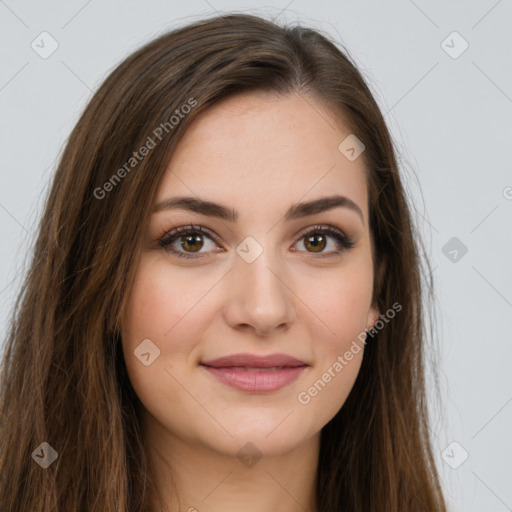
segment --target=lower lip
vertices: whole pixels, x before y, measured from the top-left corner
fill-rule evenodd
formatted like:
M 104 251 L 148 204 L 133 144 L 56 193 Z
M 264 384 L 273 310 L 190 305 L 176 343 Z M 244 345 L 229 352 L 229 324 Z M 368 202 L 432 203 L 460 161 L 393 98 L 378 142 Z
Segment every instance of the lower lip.
M 294 367 L 288 367 L 273 370 L 249 371 L 238 368 L 216 368 L 203 365 L 203 367 L 220 381 L 232 387 L 242 391 L 251 392 L 269 392 L 279 390 L 297 379 L 306 366 Z

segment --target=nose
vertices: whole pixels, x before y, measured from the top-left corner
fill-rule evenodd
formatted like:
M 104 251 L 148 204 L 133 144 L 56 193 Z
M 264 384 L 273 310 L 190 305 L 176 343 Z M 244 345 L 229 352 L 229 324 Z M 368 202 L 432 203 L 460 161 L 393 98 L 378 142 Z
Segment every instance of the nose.
M 295 319 L 296 315 L 294 303 L 294 295 L 283 271 L 283 267 L 274 259 L 270 258 L 270 251 L 264 250 L 260 256 L 250 263 L 237 256 L 233 267 L 228 274 L 225 284 L 226 288 L 226 299 L 224 309 L 224 318 L 232 328 L 239 330 L 252 330 L 259 336 L 263 337 L 271 335 L 276 330 L 287 330 Z

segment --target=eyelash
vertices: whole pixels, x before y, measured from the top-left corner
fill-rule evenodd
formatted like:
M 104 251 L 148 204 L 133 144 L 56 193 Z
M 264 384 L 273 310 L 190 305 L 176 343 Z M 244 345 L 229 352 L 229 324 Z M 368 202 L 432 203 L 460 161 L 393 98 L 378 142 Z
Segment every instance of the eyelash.
M 179 257 L 190 259 L 195 259 L 203 257 L 205 253 L 197 253 L 195 254 L 177 251 L 169 247 L 167 247 L 186 234 L 199 234 L 204 235 L 216 242 L 215 237 L 211 233 L 200 226 L 191 225 L 182 226 L 169 231 L 162 237 L 158 239 L 159 244 L 167 251 Z M 355 242 L 333 226 L 326 224 L 321 225 L 316 225 L 300 233 L 299 241 L 313 234 L 329 235 L 335 239 L 338 245 L 338 250 L 327 254 L 320 254 L 316 257 L 322 258 L 335 256 L 346 250 L 352 249 Z

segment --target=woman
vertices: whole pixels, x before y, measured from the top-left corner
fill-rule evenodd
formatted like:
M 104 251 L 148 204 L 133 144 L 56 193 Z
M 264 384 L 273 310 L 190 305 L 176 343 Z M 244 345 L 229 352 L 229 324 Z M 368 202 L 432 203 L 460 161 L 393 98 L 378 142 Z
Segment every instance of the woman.
M 1 511 L 172 511 L 263 510 L 333 512 L 446 511 L 428 431 L 423 361 L 424 339 L 420 261 L 417 240 L 387 126 L 357 67 L 325 36 L 304 27 L 281 27 L 255 16 L 236 14 L 204 20 L 163 35 L 131 55 L 114 70 L 95 94 L 70 136 L 56 173 L 39 229 L 32 266 L 18 300 L 1 372 L 0 503 Z

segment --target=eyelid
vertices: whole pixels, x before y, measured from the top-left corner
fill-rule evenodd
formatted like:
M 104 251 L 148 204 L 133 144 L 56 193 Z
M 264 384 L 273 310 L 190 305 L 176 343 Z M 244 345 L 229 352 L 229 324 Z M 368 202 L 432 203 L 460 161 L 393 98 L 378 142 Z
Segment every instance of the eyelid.
M 348 235 L 345 234 L 342 230 L 331 224 L 327 223 L 318 223 L 307 227 L 300 230 L 295 236 L 295 238 L 299 237 L 300 238 L 304 237 L 305 235 L 309 233 L 328 229 L 334 231 L 339 235 L 345 239 L 349 239 Z
M 181 233 L 187 233 L 191 231 L 196 231 L 209 236 L 218 243 L 219 238 L 213 231 L 200 225 L 188 224 L 168 229 L 158 240 L 164 240 L 168 238 L 177 236 Z M 294 235 L 294 238 L 301 238 L 310 232 L 327 228 L 331 229 L 336 232 L 341 236 L 348 239 L 350 238 L 345 232 L 333 225 L 328 223 L 318 223 L 313 225 L 303 228 Z
M 212 231 L 200 225 L 187 224 L 189 225 L 184 225 L 172 228 L 167 230 L 161 238 L 160 236 L 160 240 L 164 240 L 169 238 L 174 237 L 182 233 L 194 232 L 198 232 L 202 234 L 205 234 L 209 236 L 213 239 L 217 241 L 218 239 L 217 235 Z

